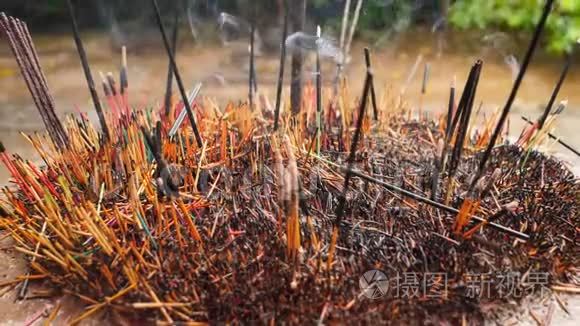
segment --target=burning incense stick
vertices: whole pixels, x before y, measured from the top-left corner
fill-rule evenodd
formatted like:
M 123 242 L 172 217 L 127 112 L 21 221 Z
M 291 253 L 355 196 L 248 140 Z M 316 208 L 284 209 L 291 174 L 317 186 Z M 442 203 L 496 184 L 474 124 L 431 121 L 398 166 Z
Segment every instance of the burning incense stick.
M 90 68 L 84 47 L 81 40 L 80 35 L 77 24 L 73 5 L 71 0 L 67 0 L 68 8 L 71 20 L 73 35 L 77 50 L 85 76 L 87 83 L 95 109 L 97 113 L 103 134 L 106 140 L 110 138 L 110 134 L 102 108 L 99 100 Z
M 572 54 L 568 54 L 566 58 L 564 66 L 561 73 L 558 81 L 554 89 L 547 105 L 543 114 L 538 121 L 538 130 L 542 129 L 546 120 L 555 101 L 557 97 L 561 87 L 566 77 L 570 67 L 572 58 Z
M 152 0 L 153 5 L 155 13 L 156 21 L 162 35 L 162 38 L 169 58 L 174 71 L 175 76 L 185 109 L 187 113 L 189 120 L 193 130 L 194 134 L 198 147 L 202 147 L 203 143 L 201 135 L 199 132 L 190 104 L 188 101 L 186 92 L 172 51 L 163 25 L 159 8 L 156 0 Z
M 343 188 L 341 196 L 339 198 L 339 203 L 337 207 L 337 213 L 336 224 L 340 224 L 343 218 L 346 201 L 346 195 L 348 191 L 351 174 L 350 171 L 353 168 L 358 144 L 361 136 L 361 130 L 370 89 L 372 83 L 373 75 L 371 71 L 367 71 L 366 77 L 358 111 L 357 122 L 355 131 L 351 145 L 350 152 L 347 161 L 348 164 Z
M 280 47 L 280 58 L 278 80 L 277 84 L 276 97 L 276 103 L 274 121 L 274 131 L 278 131 L 281 101 L 284 75 L 284 70 L 286 58 L 286 40 L 288 32 L 288 0 L 284 0 L 284 19 L 282 33 L 282 37 Z
M 254 48 L 255 26 L 255 18 L 254 16 L 251 23 L 250 32 L 250 45 L 249 68 L 249 82 L 248 89 L 249 93 L 248 95 L 250 108 L 253 110 L 254 108 L 253 103 L 254 103 L 255 83 L 255 70 L 254 63 L 255 65 L 254 52 Z
M 169 117 L 171 110 L 171 99 L 173 91 L 172 90 L 174 70 L 170 60 L 169 59 L 166 87 L 164 106 L 165 110 L 165 116 Z M 178 25 L 179 27 L 179 12 L 176 5 L 174 17 L 174 23 L 172 33 L 172 52 L 175 54 L 177 51 Z
M 473 189 L 478 180 L 482 177 L 488 159 L 503 128 L 513 102 L 514 101 L 522 81 L 535 50 L 541 34 L 553 4 L 554 0 L 546 0 L 542 14 L 536 27 L 528 48 L 510 94 L 499 118 L 493 133 L 484 152 L 472 182 L 469 189 Z
M 371 97 L 371 101 L 373 109 L 373 116 L 375 121 L 379 120 L 378 119 L 378 110 L 375 91 L 374 84 L 374 79 L 371 85 L 370 93 Z M 370 50 L 367 48 L 364 49 L 365 56 L 365 60 L 367 71 L 372 71 L 370 55 Z
M 430 65 L 427 61 L 427 63 L 425 63 L 424 72 L 422 82 L 420 99 L 419 112 L 419 119 L 421 120 L 423 117 L 423 106 L 424 98 L 426 94 L 427 90 L 427 86 L 429 78 L 430 70 Z
M 318 155 L 320 155 L 321 141 L 322 125 L 321 121 L 322 109 L 322 84 L 321 67 L 320 54 L 318 50 L 316 53 L 316 110 L 317 108 L 316 115 L 316 150 Z M 317 26 L 317 37 L 320 38 L 321 36 L 321 30 L 320 26 Z
M 571 54 L 568 54 L 563 67 L 562 71 L 543 113 L 534 124 L 524 129 L 518 140 L 517 145 L 523 146 L 531 140 L 533 135 L 542 130 L 557 97 L 560 89 L 568 72 L 569 68 L 571 64 Z

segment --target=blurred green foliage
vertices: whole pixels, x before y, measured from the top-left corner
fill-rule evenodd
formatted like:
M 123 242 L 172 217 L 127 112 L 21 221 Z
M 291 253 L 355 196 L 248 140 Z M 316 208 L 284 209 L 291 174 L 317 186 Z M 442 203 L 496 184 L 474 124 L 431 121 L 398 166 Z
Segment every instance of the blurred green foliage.
M 402 30 L 408 27 L 411 21 L 411 17 L 416 6 L 415 2 L 411 0 L 365 0 L 359 18 L 359 29 L 363 31 L 372 30 L 380 30 L 392 28 L 396 30 Z M 342 19 L 344 1 L 322 0 L 312 0 L 312 6 L 315 10 L 319 10 L 325 8 L 333 14 L 326 22 L 332 24 L 339 25 Z M 357 1 L 351 0 L 351 18 L 353 16 Z M 332 11 L 327 9 L 332 7 Z
M 531 31 L 539 19 L 545 0 L 457 0 L 451 7 L 449 20 L 453 26 L 463 29 L 471 28 L 484 29 L 492 27 L 505 29 Z M 571 50 L 572 46 L 580 37 L 580 0 L 561 0 L 556 2 L 546 24 L 545 36 L 548 50 L 553 53 L 562 53 Z

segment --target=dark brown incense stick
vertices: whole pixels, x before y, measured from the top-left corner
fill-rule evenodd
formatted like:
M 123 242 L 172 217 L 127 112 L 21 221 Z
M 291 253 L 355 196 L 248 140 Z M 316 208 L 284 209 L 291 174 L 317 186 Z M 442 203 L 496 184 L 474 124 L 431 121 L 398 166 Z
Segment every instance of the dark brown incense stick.
M 471 88 L 468 92 L 468 99 L 461 118 L 461 122 L 459 126 L 458 133 L 453 151 L 450 163 L 450 178 L 452 178 L 459 163 L 462 154 L 464 142 L 469 128 L 469 124 L 473 107 L 474 100 L 482 67 L 482 61 L 478 60 L 475 65 L 475 72 L 474 77 L 473 84 Z
M 170 60 L 169 59 L 166 87 L 165 98 L 164 102 L 165 116 L 168 117 L 170 113 L 171 109 L 171 103 L 173 80 L 174 70 Z M 174 22 L 172 33 L 172 50 L 175 55 L 177 48 L 177 43 L 179 20 L 179 11 L 176 5 L 175 11 Z
M 172 50 L 163 25 L 159 8 L 156 0 L 152 0 L 153 5 L 155 13 L 156 21 L 160 30 L 167 53 L 170 59 L 171 64 L 174 68 L 174 72 L 178 87 L 181 94 L 182 100 L 190 121 L 198 147 L 202 147 L 203 143 L 201 136 L 197 127 L 193 113 L 189 102 L 187 96 Z
M 348 191 L 351 175 L 350 171 L 352 170 L 356 156 L 357 147 L 359 142 L 362 127 L 362 123 L 364 119 L 365 111 L 367 105 L 370 88 L 372 84 L 373 74 L 371 71 L 367 71 L 366 77 L 359 108 L 356 127 L 352 141 L 349 155 L 347 159 L 347 168 L 344 181 L 344 185 L 339 200 L 337 207 L 337 225 L 339 225 L 344 215 L 344 211 L 346 200 L 346 196 Z
M 444 142 L 443 149 L 441 156 L 441 168 L 444 172 L 446 165 L 447 157 L 447 153 L 458 122 L 463 113 L 465 107 L 474 82 L 476 66 L 474 65 L 471 69 L 465 84 L 462 95 L 458 104 L 457 109 L 454 115 L 452 113 L 452 118 L 448 116 L 447 120 L 449 125 L 446 128 L 446 133 L 444 138 Z M 450 111 L 453 112 L 453 108 L 451 108 Z
M 548 136 L 552 139 L 555 140 L 564 147 L 566 148 L 575 154 L 580 157 L 580 151 L 579 151 L 570 145 L 560 139 L 560 137 L 553 135 L 555 134 L 549 133 L 548 132 Z M 535 123 L 531 121 L 531 120 L 523 116 L 521 116 L 522 120 L 523 120 L 529 124 L 532 125 Z
M 84 47 L 81 40 L 75 16 L 74 8 L 71 0 L 67 0 L 68 7 L 71 20 L 73 35 L 74 39 L 81 62 L 91 96 L 101 127 L 105 139 L 109 139 L 110 135 L 109 131 L 103 111 L 98 97 L 94 81 L 90 68 Z
M 284 19 L 282 32 L 282 36 L 280 48 L 280 62 L 278 80 L 277 88 L 276 93 L 276 103 L 274 121 L 274 130 L 277 131 L 279 124 L 279 118 L 281 102 L 284 75 L 284 71 L 286 56 L 286 47 L 285 42 L 287 37 L 288 31 L 288 0 L 284 0 Z
M 378 109 L 377 105 L 376 98 L 374 83 L 374 79 L 373 79 L 370 90 L 371 100 L 372 105 L 373 109 L 373 114 L 374 120 L 378 120 Z M 367 48 L 364 49 L 366 67 L 368 71 L 372 71 L 370 54 L 370 50 Z
M 458 209 L 440 203 L 407 190 L 369 176 L 359 171 L 350 169 L 347 166 L 346 171 L 350 171 L 351 175 L 376 184 L 381 186 L 391 191 L 416 200 L 448 212 L 454 214 L 460 213 Z M 528 235 L 493 222 L 489 222 L 489 226 L 497 230 L 511 235 L 524 240 L 530 239 Z M 482 222 L 487 221 L 479 216 L 473 216 L 472 218 L 477 221 Z
M 450 92 L 448 105 L 448 109 L 446 119 L 446 124 L 445 135 L 448 136 L 451 128 L 451 125 L 453 117 L 455 102 L 455 83 L 452 83 L 452 84 L 450 88 Z
M 556 99 L 569 70 L 571 63 L 571 59 L 572 55 L 570 53 L 566 58 L 564 66 L 561 73 L 558 81 L 552 93 L 548 103 L 544 111 L 542 116 L 538 120 L 538 130 L 542 129 L 547 118 Z
M 495 129 L 490 139 L 487 147 L 480 162 L 476 173 L 469 188 L 472 189 L 483 174 L 487 162 L 498 138 L 501 132 L 519 88 L 535 50 L 539 40 L 540 36 L 552 7 L 554 0 L 546 0 L 544 8 L 539 22 L 535 30 L 528 49 L 522 62 L 522 64 L 506 103 L 503 109 Z
M 39 61 L 34 45 L 26 24 L 19 20 L 1 13 L 0 16 L 0 30 L 6 37 L 25 81 L 28 89 L 49 134 L 54 143 L 60 148 L 66 147 L 68 143 L 68 136 L 56 114 L 55 109 L 54 101 L 48 88 L 47 82 L 41 67 Z

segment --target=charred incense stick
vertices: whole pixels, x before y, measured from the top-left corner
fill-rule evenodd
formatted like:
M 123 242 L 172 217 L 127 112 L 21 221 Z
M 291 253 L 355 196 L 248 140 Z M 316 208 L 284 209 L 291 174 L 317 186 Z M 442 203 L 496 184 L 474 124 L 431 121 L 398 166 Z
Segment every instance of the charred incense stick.
M 446 119 L 446 124 L 445 135 L 448 135 L 452 120 L 454 112 L 455 104 L 455 90 L 456 84 L 455 79 L 451 82 L 448 109 Z
M 284 19 L 282 32 L 282 36 L 280 48 L 280 56 L 279 71 L 277 87 L 276 94 L 276 103 L 274 121 L 274 131 L 278 131 L 281 101 L 284 75 L 284 70 L 286 58 L 286 40 L 288 32 L 288 0 L 284 0 Z
M 448 212 L 458 214 L 459 210 L 443 204 L 401 188 L 377 179 L 355 170 L 350 170 L 350 174 L 370 182 L 380 185 L 389 190 L 432 206 Z M 528 240 L 529 236 L 523 233 L 506 227 L 497 223 L 489 222 L 487 225 L 497 230 L 511 235 L 523 240 Z M 474 219 L 480 222 L 488 222 L 484 219 L 477 216 L 473 216 Z M 348 166 L 345 170 L 349 171 Z
M 475 63 L 470 70 L 465 86 L 455 113 L 452 118 L 448 117 L 447 119 L 449 124 L 446 129 L 446 132 L 444 136 L 444 146 L 442 156 L 441 158 L 442 162 L 441 166 L 443 171 L 445 170 L 447 159 L 447 155 L 448 149 L 452 141 L 455 130 L 458 123 L 463 114 L 465 108 L 474 83 L 476 67 Z M 453 111 L 453 108 L 450 109 Z
M 173 66 L 174 70 L 175 77 L 181 94 L 182 100 L 188 116 L 191 125 L 193 130 L 197 145 L 200 149 L 203 145 L 202 138 L 200 134 L 192 111 L 191 106 L 188 100 L 186 92 L 172 51 L 163 25 L 159 8 L 156 0 L 152 0 L 153 5 L 155 13 L 156 21 L 162 35 L 163 41 L 172 66 Z
M 334 222 L 333 230 L 329 250 L 327 264 L 327 269 L 331 269 L 334 258 L 334 254 L 338 239 L 339 234 L 339 230 L 344 214 L 346 202 L 346 196 L 350 185 L 351 171 L 353 167 L 356 156 L 356 152 L 360 136 L 361 135 L 362 123 L 364 119 L 370 87 L 372 80 L 372 72 L 367 70 L 364 87 L 359 106 L 356 128 L 351 145 L 350 153 L 347 159 L 347 168 L 345 172 L 344 182 L 342 191 L 338 199 L 338 204 L 336 210 L 336 218 Z
M 367 105 L 368 97 L 370 89 L 372 83 L 373 75 L 371 71 L 367 71 L 364 87 L 358 112 L 356 127 L 347 161 L 347 170 L 341 196 L 339 197 L 339 201 L 336 212 L 337 212 L 336 225 L 339 225 L 343 218 L 346 201 L 346 196 L 348 191 L 351 175 L 350 170 L 353 168 L 356 155 L 357 148 L 361 134 L 362 124 L 364 117 L 365 109 Z
M 470 190 L 474 188 L 476 183 L 482 177 L 488 159 L 503 128 L 513 102 L 514 101 L 522 81 L 535 50 L 541 34 L 553 4 L 554 0 L 546 0 L 546 2 L 539 22 L 535 30 L 528 49 L 526 53 L 510 94 L 504 107 L 495 129 L 484 152 L 474 177 L 469 188 Z
M 103 134 L 106 140 L 110 137 L 110 134 L 102 108 L 97 93 L 93 77 L 90 68 L 84 47 L 81 40 L 75 16 L 74 8 L 71 0 L 67 0 L 68 8 L 71 19 L 72 30 L 74 39 L 81 62 L 87 83 L 95 109 L 97 113 Z
M 452 157 L 450 163 L 450 179 L 452 178 L 458 165 L 463 150 L 465 139 L 467 135 L 470 120 L 477 88 L 480 74 L 482 67 L 482 61 L 478 60 L 475 65 L 475 72 L 474 76 L 473 85 L 470 90 L 467 98 L 467 102 L 465 107 L 461 118 L 461 122 L 459 126 L 458 134 L 454 148 L 452 152 Z
M 377 121 L 378 119 L 378 109 L 376 100 L 376 96 L 374 84 L 374 78 L 373 81 L 371 85 L 370 93 L 371 97 L 371 101 L 373 108 L 373 112 L 374 120 Z M 367 71 L 372 71 L 370 54 L 370 50 L 367 48 L 364 49 L 365 56 L 365 60 Z
M 174 70 L 170 60 L 169 59 L 166 87 L 164 106 L 165 106 L 165 116 L 169 117 L 171 110 L 171 101 L 173 90 L 172 92 Z M 177 50 L 178 26 L 179 26 L 179 11 L 176 5 L 175 9 L 173 30 L 172 31 L 172 52 L 175 54 Z

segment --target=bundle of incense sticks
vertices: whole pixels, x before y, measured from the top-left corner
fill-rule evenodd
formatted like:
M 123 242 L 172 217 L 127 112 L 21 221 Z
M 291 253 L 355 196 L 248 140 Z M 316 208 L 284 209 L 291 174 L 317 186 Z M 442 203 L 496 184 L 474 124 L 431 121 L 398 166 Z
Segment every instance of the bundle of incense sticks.
M 67 322 L 75 324 L 109 310 L 129 322 L 170 324 L 185 323 L 389 323 L 437 321 L 455 323 L 481 323 L 490 318 L 500 322 L 508 302 L 541 299 L 563 292 L 579 293 L 577 235 L 580 184 L 564 163 L 535 149 L 548 139 L 541 135 L 523 145 L 505 143 L 493 147 L 478 181 L 470 176 L 481 164 L 481 150 L 491 143 L 505 141 L 500 133 L 491 138 L 492 129 L 503 122 L 499 113 L 483 119 L 472 109 L 482 65 L 479 60 L 473 66 L 456 111 L 454 94 L 438 118 L 409 119 L 415 109 L 406 106 L 399 93 L 375 88 L 369 63 L 364 84 L 344 80 L 337 93 L 307 84 L 305 104 L 298 116 L 280 110 L 277 131 L 272 132 L 275 119 L 259 106 L 252 109 L 248 102 L 219 108 L 210 101 L 198 101 L 192 110 L 193 97 L 188 99 L 168 39 L 164 37 L 171 67 L 184 97 L 169 110 L 180 108 L 190 116 L 190 124 L 182 124 L 185 115 L 166 114 L 166 104 L 150 109 L 130 107 L 125 99 L 107 98 L 110 108 L 103 112 L 110 134 L 94 126 L 82 116 L 68 115 L 61 122 L 67 140 L 64 147 L 50 134 L 23 135 L 43 160 L 40 165 L 23 159 L 0 144 L 0 159 L 12 176 L 10 185 L 3 188 L 0 200 L 0 231 L 13 239 L 14 249 L 26 256 L 29 272 L 0 286 L 22 290 L 30 282 L 49 289 L 54 296 L 71 295 L 87 305 L 85 311 Z M 500 276 L 519 274 L 512 292 L 490 287 L 486 295 L 474 295 L 469 285 L 474 275 Z M 390 288 L 381 287 L 381 300 L 367 301 L 369 292 L 361 278 L 368 270 L 382 270 Z M 114 83 L 106 76 L 103 83 L 106 97 L 113 96 Z M 359 97 L 350 98 L 351 88 L 363 90 Z M 126 70 L 121 94 L 128 93 Z M 474 202 L 467 209 L 461 204 L 468 199 Z M 552 125 L 553 115 L 543 125 Z
M 0 35 L 5 36 L 17 62 L 35 105 L 51 138 L 57 146 L 64 147 L 68 140 L 65 132 L 55 112 L 55 106 L 54 101 L 49 91 L 46 79 L 39 63 L 39 59 L 26 24 L 19 20 L 12 17 L 7 17 L 4 13 L 0 13 Z

